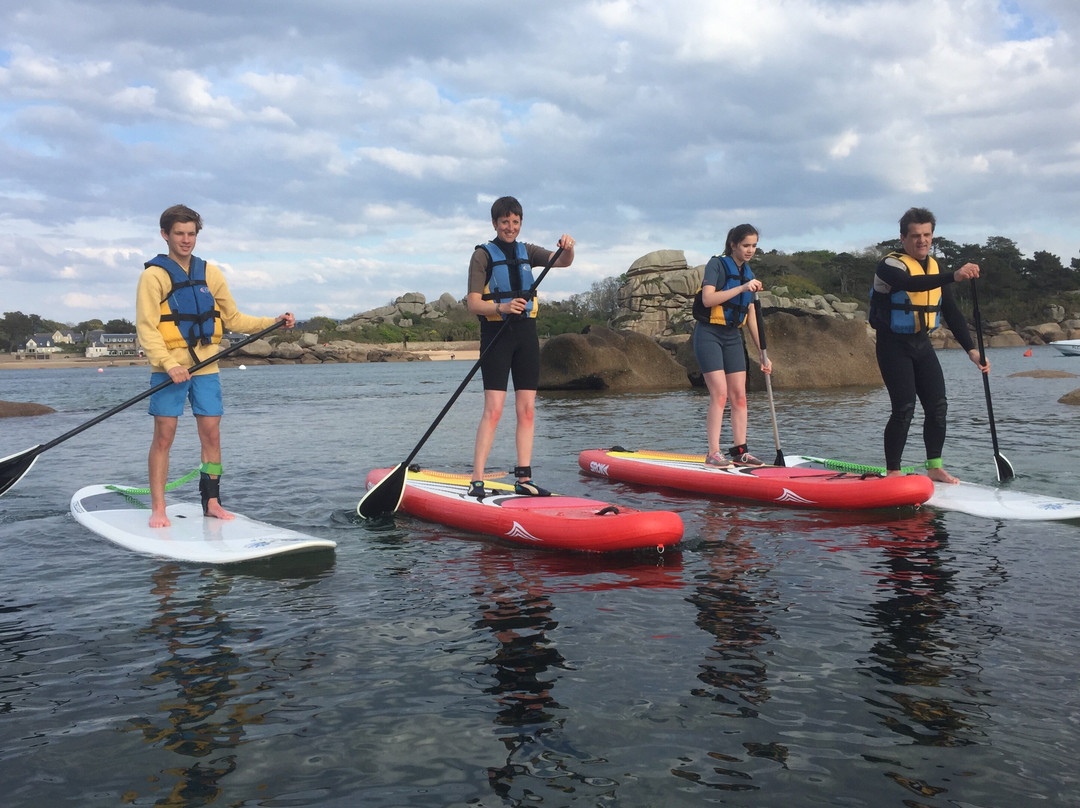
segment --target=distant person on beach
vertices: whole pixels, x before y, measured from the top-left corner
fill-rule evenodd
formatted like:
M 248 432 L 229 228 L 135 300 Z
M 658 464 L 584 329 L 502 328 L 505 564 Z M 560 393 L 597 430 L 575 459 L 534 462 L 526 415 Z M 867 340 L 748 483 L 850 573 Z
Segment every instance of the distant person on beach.
M 222 472 L 220 430 L 223 403 L 218 367 L 215 362 L 191 374 L 187 368 L 216 354 L 224 331 L 251 332 L 262 330 L 282 319 L 288 329 L 296 324 L 291 312 L 275 318 L 249 316 L 239 312 L 220 269 L 192 254 L 203 222 L 197 212 L 181 204 L 165 209 L 160 218 L 160 232 L 169 250 L 146 262 L 137 287 L 136 314 L 137 336 L 152 366 L 151 387 L 171 379 L 173 383 L 150 396 L 149 411 L 154 417 L 154 432 L 148 459 L 151 504 L 150 527 L 168 527 L 171 523 L 166 513 L 165 490 L 169 467 L 169 454 L 186 400 L 191 402 L 201 446 L 200 492 L 204 514 L 221 519 L 234 519 L 234 515 L 224 510 L 220 502 L 219 479 Z
M 751 224 L 741 224 L 728 231 L 723 255 L 713 256 L 705 267 L 702 287 L 694 299 L 693 314 L 696 321 L 693 337 L 693 349 L 710 395 L 706 421 L 708 450 L 705 460 L 706 466 L 729 467 L 733 462 L 752 465 L 762 465 L 762 461 L 749 453 L 747 446 L 748 414 L 746 396 L 747 356 L 741 327 L 747 325 L 760 357 L 761 346 L 756 317 L 754 295 L 763 288 L 761 281 L 754 277 L 749 264 L 757 249 L 758 232 Z M 733 444 L 727 456 L 719 449 L 725 405 L 730 401 Z M 760 366 L 763 373 L 771 373 L 772 365 L 767 356 Z
M 941 272 L 937 262 L 930 254 L 936 219 L 927 208 L 911 208 L 899 219 L 902 251 L 890 253 L 879 262 L 874 278 L 869 311 L 869 323 L 876 331 L 876 355 L 880 371 L 890 397 L 891 412 L 883 434 L 887 475 L 901 475 L 901 460 L 918 397 L 924 412 L 923 436 L 929 477 L 938 482 L 957 483 L 958 479 L 943 469 L 942 452 L 946 435 L 947 401 L 943 373 L 929 335 L 939 324 L 942 314 L 953 335 L 983 373 L 989 373 L 990 363 L 982 364 L 965 319 L 954 298 L 951 287 L 954 282 L 980 277 L 978 264 L 967 263 L 953 273 Z
M 501 197 L 491 207 L 491 220 L 496 234 L 492 240 L 475 248 L 469 265 L 467 296 L 467 308 L 480 319 L 480 355 L 498 334 L 502 334 L 481 364 L 484 392 L 484 407 L 476 437 L 469 495 L 482 499 L 485 495 L 484 471 L 507 395 L 508 381 L 512 375 L 515 392 L 517 465 L 514 470 L 515 492 L 542 497 L 550 493 L 533 482 L 531 464 L 534 434 L 535 401 L 539 380 L 539 341 L 536 327 L 537 301 L 530 289 L 534 283 L 533 267 L 546 266 L 553 253 L 535 245 L 517 241 L 523 217 L 522 205 L 513 197 Z M 568 267 L 574 259 L 574 239 L 564 233 L 556 245 L 564 251 L 552 266 Z

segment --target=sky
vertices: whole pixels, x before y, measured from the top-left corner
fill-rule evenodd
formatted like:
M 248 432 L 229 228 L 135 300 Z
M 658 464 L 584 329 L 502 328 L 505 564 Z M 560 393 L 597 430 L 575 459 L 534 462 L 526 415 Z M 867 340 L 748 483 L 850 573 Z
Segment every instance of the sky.
M 1076 0 L 588 0 L 503 4 L 470 0 L 93 0 L 6 0 L 0 13 L 0 308 L 66 323 L 134 317 L 135 288 L 143 262 L 163 249 L 157 218 L 172 203 L 188 204 L 205 219 L 196 254 L 221 266 L 242 312 L 344 318 L 388 303 L 406 292 L 464 297 L 468 260 L 474 246 L 492 236 L 490 205 L 500 195 L 516 195 L 525 209 L 521 239 L 551 248 L 564 232 L 578 242 L 574 266 L 549 272 L 541 293 L 556 300 L 585 291 L 654 249 L 682 249 L 692 266 L 721 251 L 727 229 L 746 221 L 759 228 L 761 249 L 856 251 L 897 235 L 899 215 L 913 204 L 932 208 L 939 235 L 964 244 L 1010 237 L 1026 256 L 1045 249 L 1068 263 L 1080 252 L 1080 8 Z

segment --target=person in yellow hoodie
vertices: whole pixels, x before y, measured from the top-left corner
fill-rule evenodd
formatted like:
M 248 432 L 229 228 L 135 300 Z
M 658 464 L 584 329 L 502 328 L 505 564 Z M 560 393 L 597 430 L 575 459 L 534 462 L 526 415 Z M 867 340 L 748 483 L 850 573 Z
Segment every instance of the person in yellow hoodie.
M 150 396 L 149 411 L 154 417 L 154 432 L 148 459 L 151 506 L 150 527 L 169 527 L 170 521 L 166 513 L 165 490 L 169 466 L 169 456 L 185 401 L 189 401 L 196 419 L 201 448 L 200 494 L 205 515 L 227 520 L 235 517 L 220 505 L 221 448 L 220 427 L 223 405 L 218 364 L 212 363 L 192 374 L 187 369 L 200 361 L 215 356 L 224 331 L 251 332 L 262 330 L 283 319 L 286 328 L 295 327 L 295 317 L 288 312 L 276 318 L 250 316 L 239 312 L 220 268 L 192 254 L 203 222 L 197 212 L 183 205 L 175 205 L 162 212 L 159 229 L 169 251 L 146 262 L 138 283 L 136 305 L 137 337 L 152 367 L 151 387 L 170 379 L 173 383 Z

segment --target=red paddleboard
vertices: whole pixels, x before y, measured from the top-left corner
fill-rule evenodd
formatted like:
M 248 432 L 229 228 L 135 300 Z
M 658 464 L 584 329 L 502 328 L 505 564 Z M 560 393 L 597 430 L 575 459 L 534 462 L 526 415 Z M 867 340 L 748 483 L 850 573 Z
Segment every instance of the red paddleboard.
M 399 509 L 418 518 L 468 531 L 492 536 L 520 545 L 546 549 L 599 552 L 651 549 L 662 551 L 681 542 L 684 526 L 679 515 L 669 511 L 643 511 L 594 499 L 557 495 L 541 497 L 514 494 L 513 485 L 485 480 L 487 495 L 482 501 L 467 495 L 470 476 L 411 468 L 407 473 L 405 488 Z M 368 474 L 366 483 L 369 490 L 390 473 L 393 469 L 375 469 Z
M 839 473 L 824 469 L 737 465 L 721 468 L 704 465 L 704 456 L 652 451 L 630 451 L 619 449 L 584 450 L 579 456 L 579 466 L 588 473 L 625 482 L 702 494 L 801 507 L 841 510 L 851 510 L 920 505 L 934 494 L 934 484 L 922 474 L 888 477 L 877 474 Z

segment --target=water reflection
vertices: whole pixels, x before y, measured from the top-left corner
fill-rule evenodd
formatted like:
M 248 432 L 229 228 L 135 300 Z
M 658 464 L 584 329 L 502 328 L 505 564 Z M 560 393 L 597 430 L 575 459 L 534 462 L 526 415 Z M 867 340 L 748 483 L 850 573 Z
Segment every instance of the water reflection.
M 473 626 L 489 631 L 497 643 L 494 653 L 481 663 L 490 670 L 493 682 L 483 692 L 493 695 L 498 706 L 495 721 L 497 738 L 507 751 L 506 765 L 487 769 L 490 786 L 500 798 L 509 799 L 516 777 L 530 775 L 535 760 L 543 750 L 541 740 L 562 724 L 555 711 L 562 709 L 551 693 L 555 680 L 548 673 L 564 666 L 564 659 L 547 635 L 559 624 L 552 616 L 554 606 L 542 585 L 543 577 L 514 573 L 511 569 L 498 565 L 486 565 L 473 594 L 480 606 L 480 617 Z
M 778 635 L 770 621 L 769 611 L 780 599 L 768 573 L 771 564 L 759 554 L 751 538 L 754 533 L 741 526 L 716 503 L 702 513 L 706 534 L 724 538 L 707 546 L 707 571 L 700 577 L 687 600 L 697 608 L 696 625 L 715 638 L 697 676 L 703 685 L 690 691 L 694 696 L 713 700 L 716 705 L 713 715 L 726 719 L 757 719 L 759 707 L 770 698 L 767 664 L 762 657 L 762 646 Z M 778 742 L 743 741 L 738 749 L 726 747 L 707 752 L 711 763 L 720 762 L 708 772 L 694 772 L 688 767 L 673 769 L 672 774 L 725 792 L 757 790 L 744 764 L 747 757 L 768 758 L 782 765 L 788 757 L 788 747 Z M 722 735 L 727 738 L 737 738 L 741 733 L 730 727 Z
M 36 687 L 31 677 L 21 675 L 21 663 L 27 658 L 34 655 L 32 650 L 43 634 L 26 623 L 25 618 L 32 614 L 36 604 L 32 603 L 22 604 L 0 603 L 0 714 L 12 713 L 15 708 L 14 701 L 23 699 L 22 691 Z
M 868 619 L 878 626 L 864 673 L 879 682 L 878 699 L 870 699 L 870 706 L 885 727 L 919 745 L 954 746 L 977 743 L 976 723 L 981 716 L 970 701 L 962 703 L 954 699 L 958 689 L 969 692 L 980 689 L 975 661 L 978 646 L 970 646 L 954 631 L 962 620 L 960 601 L 965 597 L 953 583 L 958 570 L 950 565 L 946 550 L 949 538 L 939 518 L 931 512 L 922 512 L 912 518 L 885 527 L 866 542 L 883 553 L 883 560 L 876 568 L 878 591 L 884 596 L 868 607 Z
M 212 567 L 195 572 L 176 563 L 166 563 L 153 572 L 151 593 L 159 604 L 150 626 L 140 633 L 154 637 L 166 651 L 143 681 L 150 689 L 175 688 L 175 694 L 159 702 L 156 712 L 128 719 L 128 729 L 140 732 L 148 745 L 176 754 L 178 763 L 150 773 L 146 782 L 157 783 L 165 776 L 175 781 L 156 805 L 188 808 L 213 804 L 224 794 L 223 780 L 238 768 L 238 751 L 252 727 L 266 724 L 279 704 L 268 695 L 276 691 L 275 655 L 259 654 L 256 662 L 250 662 L 237 650 L 263 639 L 263 628 L 245 627 L 216 605 L 229 597 L 234 581 L 254 577 L 280 581 L 298 573 L 301 587 L 315 582 L 319 562 L 327 569 L 333 561 L 301 558 L 300 563 L 235 565 L 229 573 Z M 290 663 L 289 674 L 312 667 L 313 658 Z

